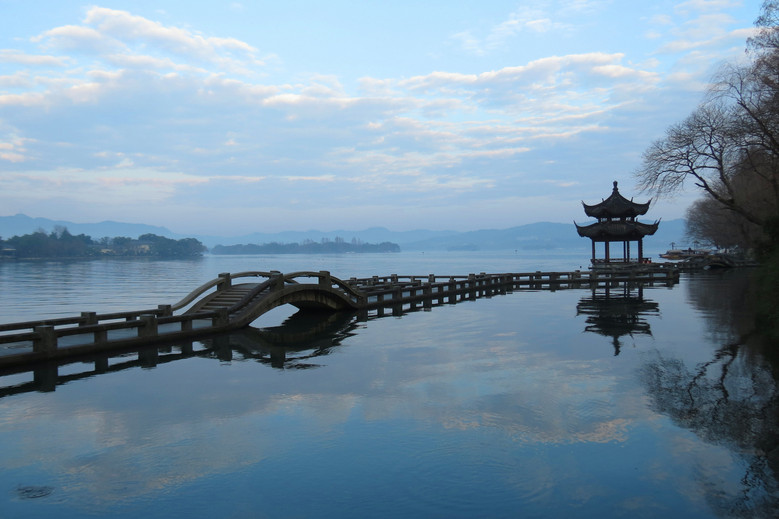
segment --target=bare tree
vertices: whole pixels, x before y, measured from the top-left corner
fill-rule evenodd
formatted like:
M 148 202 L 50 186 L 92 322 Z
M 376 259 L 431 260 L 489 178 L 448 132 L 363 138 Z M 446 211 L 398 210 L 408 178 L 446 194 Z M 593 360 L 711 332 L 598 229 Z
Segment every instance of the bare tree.
M 779 25 L 779 0 L 764 0 L 761 9 L 761 13 L 756 20 L 755 23 L 757 30 L 756 34 L 748 39 L 747 44 L 749 50 L 757 52 L 768 52 L 779 49 L 779 31 L 776 30 Z
M 709 196 L 727 208 L 740 214 L 748 220 L 758 224 L 763 224 L 750 210 L 749 201 L 738 198 L 730 178 L 743 157 L 742 141 L 730 110 L 718 103 L 712 102 L 702 105 L 685 120 L 670 127 L 664 138 L 656 141 L 645 151 L 643 165 L 637 172 L 642 190 L 655 192 L 659 195 L 671 194 L 681 189 L 687 181 L 691 181 Z
M 736 248 L 744 250 L 750 248 L 752 244 L 761 239 L 762 235 L 759 227 L 729 210 L 715 200 L 709 197 L 705 197 L 697 200 L 687 209 L 685 221 L 686 235 L 690 240 L 699 242 L 719 248 Z
M 683 121 L 668 128 L 664 137 L 651 144 L 644 154 L 643 164 L 635 173 L 643 191 L 653 192 L 658 196 L 674 193 L 691 183 L 702 191 L 704 198 L 713 202 L 697 204 L 688 215 L 697 218 L 689 229 L 714 242 L 733 242 L 733 229 L 743 228 L 742 236 L 752 241 L 751 246 L 764 242 L 779 242 L 777 233 L 779 218 L 779 36 L 777 25 L 779 21 L 779 0 L 766 0 L 756 24 L 759 31 L 747 42 L 752 56 L 747 65 L 730 65 L 723 68 L 701 105 Z M 716 239 L 709 233 L 716 230 L 712 222 L 718 222 L 723 235 Z M 727 226 L 722 223 L 728 219 L 732 220 Z

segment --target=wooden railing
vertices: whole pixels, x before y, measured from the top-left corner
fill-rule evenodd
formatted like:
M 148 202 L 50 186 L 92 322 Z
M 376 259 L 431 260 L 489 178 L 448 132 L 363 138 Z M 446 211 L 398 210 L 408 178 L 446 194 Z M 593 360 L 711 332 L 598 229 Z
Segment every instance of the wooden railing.
M 620 269 L 565 272 L 483 273 L 460 276 L 408 275 L 373 276 L 368 278 L 351 278 L 347 282 L 332 276 L 326 271 L 305 271 L 290 273 L 251 271 L 234 274 L 224 273 L 197 288 L 174 305 L 160 305 L 154 309 L 107 313 L 83 312 L 78 316 L 16 323 L 0 324 L 0 347 L 4 347 L 0 355 L 0 366 L 18 362 L 30 362 L 156 342 L 172 342 L 228 330 L 237 325 L 231 322 L 231 315 L 251 306 L 258 297 L 271 297 L 280 290 L 293 285 L 306 286 L 312 291 L 336 291 L 351 302 L 354 309 L 367 311 L 376 310 L 381 316 L 384 308 L 392 308 L 393 314 L 401 312 L 407 307 L 413 309 L 420 303 L 427 307 L 437 304 L 451 303 L 519 290 L 553 290 L 617 285 L 621 283 L 672 284 L 679 280 L 678 270 L 664 268 L 634 270 Z M 174 311 L 182 310 L 209 296 L 209 291 L 229 290 L 235 278 L 267 277 L 235 303 L 209 311 L 198 311 L 173 315 Z M 317 283 L 301 284 L 301 278 L 317 278 Z

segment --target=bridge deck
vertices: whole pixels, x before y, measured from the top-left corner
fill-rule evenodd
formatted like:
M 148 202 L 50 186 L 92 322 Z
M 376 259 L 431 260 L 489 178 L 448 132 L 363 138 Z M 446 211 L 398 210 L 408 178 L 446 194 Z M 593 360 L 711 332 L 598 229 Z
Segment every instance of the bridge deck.
M 170 343 L 247 326 L 262 314 L 278 306 L 291 304 L 299 308 L 331 312 L 345 310 L 383 315 L 387 308 L 395 315 L 419 306 L 430 307 L 520 290 L 554 290 L 613 286 L 623 283 L 650 284 L 660 283 L 669 285 L 679 281 L 678 270 L 655 266 L 646 268 L 564 272 L 484 273 L 461 276 L 411 275 L 376 276 L 343 280 L 331 276 L 329 272 L 298 272 L 285 275 L 278 272 L 245 272 L 234 274 L 225 273 L 198 288 L 174 305 L 160 305 L 154 309 L 102 314 L 83 312 L 78 316 L 16 323 L 0 324 L 0 367 L 157 343 Z M 233 284 L 234 280 L 246 277 L 266 278 L 259 282 Z

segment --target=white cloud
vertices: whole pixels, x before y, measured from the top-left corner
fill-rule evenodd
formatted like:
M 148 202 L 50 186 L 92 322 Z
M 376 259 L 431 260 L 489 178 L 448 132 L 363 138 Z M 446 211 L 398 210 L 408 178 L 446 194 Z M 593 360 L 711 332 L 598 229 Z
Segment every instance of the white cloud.
M 55 48 L 60 51 L 72 51 L 87 52 L 97 54 L 107 51 L 113 51 L 124 47 L 119 41 L 106 35 L 99 31 L 89 27 L 70 25 L 53 28 L 32 39 L 35 42 L 42 42 L 45 48 Z
M 248 57 L 252 56 L 257 50 L 250 45 L 234 38 L 206 37 L 175 27 L 167 27 L 157 22 L 123 11 L 97 7 L 93 7 L 88 11 L 84 21 L 89 25 L 95 25 L 101 33 L 113 35 L 116 39 L 134 42 L 145 42 L 152 43 L 172 53 L 201 59 L 209 61 L 217 59 L 218 51 L 236 51 Z
M 5 176 L 2 191 L 40 189 L 33 195 L 83 204 L 90 196 L 122 205 L 121 195 L 164 207 L 247 203 L 246 198 L 269 200 L 280 206 L 292 199 L 322 215 L 335 200 L 350 205 L 357 185 L 361 202 L 405 204 L 407 199 L 439 201 L 441 205 L 467 195 L 487 200 L 521 187 L 519 178 L 536 176 L 566 187 L 574 169 L 583 187 L 605 175 L 607 188 L 616 169 L 629 172 L 644 145 L 676 117 L 664 105 L 677 102 L 685 110 L 693 105 L 708 76 L 705 72 L 730 45 L 742 44 L 749 30 L 736 28 L 728 17 L 711 8 L 699 17 L 692 2 L 686 9 L 690 16 L 670 13 L 651 19 L 658 32 L 657 46 L 674 53 L 637 52 L 626 43 L 613 44 L 611 52 L 579 50 L 583 45 L 568 46 L 564 40 L 581 28 L 570 23 L 575 9 L 580 17 L 609 8 L 609 3 L 545 1 L 466 29 L 458 37 L 462 43 L 471 42 L 479 58 L 426 61 L 408 67 L 400 65 L 385 76 L 366 74 L 359 62 L 352 77 L 337 67 L 348 55 L 289 72 L 280 66 L 260 77 L 259 38 L 248 41 L 204 35 L 184 24 L 166 24 L 122 10 L 91 7 L 81 24 L 62 24 L 34 37 L 35 49 L 0 50 L 0 106 L 4 115 L 0 132 L 0 164 L 15 168 L 13 183 Z M 544 38 L 557 30 L 561 53 L 538 46 L 532 54 L 492 52 L 501 49 L 515 49 L 520 37 Z M 317 43 L 298 35 L 302 48 Z M 405 61 L 399 45 L 394 60 Z M 386 58 L 377 47 L 375 60 Z
M 283 178 L 286 180 L 292 182 L 325 182 L 330 183 L 336 180 L 336 177 L 333 175 L 326 175 L 312 176 L 287 176 Z
M 0 63 L 13 63 L 30 66 L 37 66 L 46 67 L 50 66 L 59 67 L 65 66 L 69 60 L 68 58 L 45 55 L 34 55 L 8 49 L 0 49 Z
M 742 2 L 738 0 L 687 0 L 677 5 L 675 9 L 680 12 L 687 13 L 691 11 L 696 12 L 702 12 L 717 11 L 732 7 L 738 7 Z
M 74 51 L 96 55 L 111 56 L 110 60 L 119 65 L 139 64 L 145 61 L 160 66 L 164 64 L 176 69 L 184 64 L 173 65 L 173 58 L 192 60 L 199 63 L 209 63 L 224 69 L 247 73 L 264 64 L 263 60 L 257 57 L 258 50 L 247 43 L 235 38 L 208 37 L 176 27 L 170 27 L 124 11 L 92 6 L 87 13 L 83 25 L 69 25 L 53 28 L 33 38 L 33 42 L 40 42 L 45 48 L 56 49 L 62 52 Z M 168 53 L 168 58 L 156 59 L 143 53 Z
M 581 12 L 590 10 L 599 2 L 590 2 L 583 0 L 576 2 L 562 2 L 560 6 L 548 1 L 539 1 L 524 5 L 509 13 L 506 19 L 490 27 L 483 36 L 477 36 L 472 29 L 459 32 L 451 36 L 454 40 L 459 41 L 462 47 L 466 52 L 482 56 L 501 49 L 505 49 L 519 35 L 523 33 L 537 34 L 542 33 L 555 33 L 560 37 L 572 30 L 573 24 L 562 21 L 566 16 L 574 15 L 578 16 Z

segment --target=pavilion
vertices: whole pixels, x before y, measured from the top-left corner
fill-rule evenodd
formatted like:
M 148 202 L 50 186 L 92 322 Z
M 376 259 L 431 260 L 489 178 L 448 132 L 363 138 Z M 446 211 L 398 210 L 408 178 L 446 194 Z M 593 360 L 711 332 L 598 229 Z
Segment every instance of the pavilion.
M 643 215 L 648 211 L 651 200 L 642 204 L 634 202 L 625 198 L 619 193 L 617 181 L 614 181 L 612 194 L 600 203 L 589 205 L 582 202 L 586 215 L 598 221 L 589 225 L 580 226 L 574 222 L 578 233 L 582 237 L 586 237 L 592 240 L 592 264 L 628 264 L 633 262 L 644 263 L 643 250 L 643 237 L 649 235 L 653 235 L 659 227 L 659 219 L 652 224 L 641 223 L 635 219 L 638 215 Z M 611 242 L 622 242 L 622 257 L 612 258 L 610 248 Z M 604 243 L 605 255 L 603 259 L 596 259 L 596 242 Z M 634 262 L 631 258 L 630 242 L 637 241 L 637 258 Z

